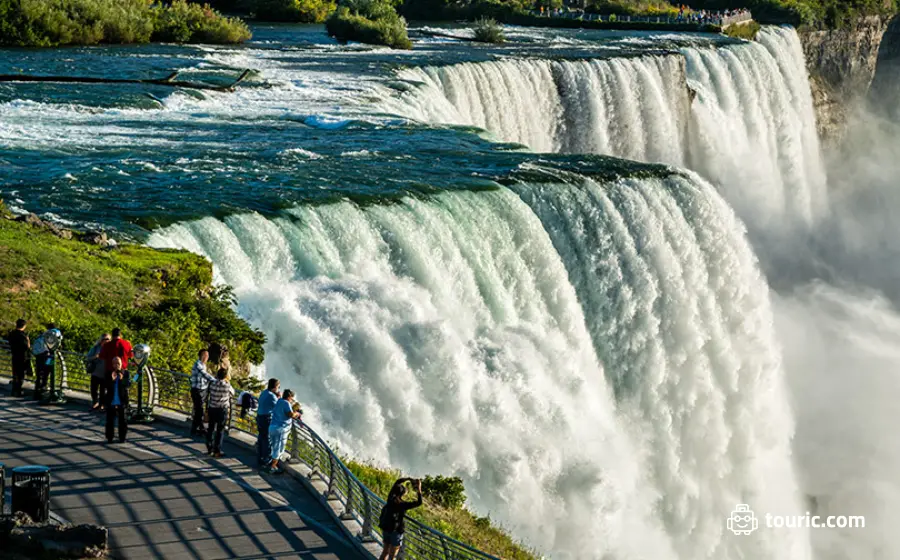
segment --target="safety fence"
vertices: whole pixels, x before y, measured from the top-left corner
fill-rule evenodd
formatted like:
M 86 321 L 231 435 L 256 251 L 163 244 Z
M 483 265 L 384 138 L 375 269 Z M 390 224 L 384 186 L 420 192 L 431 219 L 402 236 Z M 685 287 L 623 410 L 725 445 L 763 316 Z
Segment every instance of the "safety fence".
M 287 448 L 292 464 L 301 463 L 311 469 L 307 477 L 312 481 L 319 481 L 327 486 L 326 498 L 330 501 L 337 500 L 340 504 L 340 520 L 357 522 L 361 529 L 355 537 L 363 542 L 382 542 L 381 532 L 377 525 L 384 500 L 369 489 L 354 475 L 316 432 L 303 422 L 294 421 Z M 132 383 L 129 388 L 130 401 L 140 408 L 150 409 L 159 408 L 190 416 L 192 409 L 190 393 L 190 376 L 184 373 L 147 366 L 142 373 L 142 402 L 137 401 L 138 383 Z M 475 549 L 414 519 L 407 519 L 401 558 L 415 559 L 478 560 L 499 560 L 493 556 Z M 90 393 L 91 375 L 87 369 L 86 356 L 75 352 L 59 351 L 54 355 L 58 389 Z M 228 423 L 229 429 L 241 432 L 257 437 L 255 414 L 248 414 L 245 419 L 235 412 L 239 406 L 235 400 L 232 405 Z M 12 364 L 8 344 L 4 341 L 0 341 L 0 377 L 12 377 Z M 129 376 L 135 376 L 137 372 L 129 371 Z
M 714 13 L 702 17 L 689 15 L 679 17 L 667 15 L 644 16 L 605 14 L 590 13 L 581 11 L 565 11 L 555 12 L 549 11 L 542 13 L 538 11 L 531 11 L 531 14 L 538 17 L 609 23 L 631 23 L 673 25 L 709 25 L 723 28 L 752 20 L 752 14 L 748 11 L 727 15 Z

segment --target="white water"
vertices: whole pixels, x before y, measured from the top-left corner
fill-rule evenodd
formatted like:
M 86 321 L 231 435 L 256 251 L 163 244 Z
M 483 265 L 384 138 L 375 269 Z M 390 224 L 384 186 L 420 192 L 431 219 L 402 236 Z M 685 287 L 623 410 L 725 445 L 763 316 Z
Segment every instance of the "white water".
M 683 48 L 680 55 L 584 61 L 526 59 L 407 69 L 400 76 L 422 85 L 412 93 L 386 102 L 388 108 L 422 121 L 480 126 L 502 140 L 522 143 L 537 151 L 604 154 L 635 160 L 691 167 L 718 186 L 741 216 L 757 231 L 777 226 L 807 226 L 823 214 L 826 206 L 824 170 L 820 156 L 811 97 L 801 46 L 795 31 L 788 29 L 765 29 L 758 42 L 723 48 Z
M 898 558 L 900 543 L 892 534 L 900 499 L 896 478 L 900 447 L 887 426 L 895 424 L 900 317 L 890 300 L 853 282 L 890 292 L 898 277 L 892 264 L 895 216 L 890 176 L 857 190 L 827 194 L 800 45 L 791 30 L 765 32 L 760 43 L 720 49 L 684 49 L 681 55 L 597 62 L 503 61 L 404 71 L 404 76 L 424 83 L 415 95 L 401 97 L 407 114 L 423 120 L 477 125 L 538 150 L 605 153 L 690 167 L 712 181 L 731 208 L 697 175 L 598 184 L 580 178 L 566 185 L 520 185 L 490 193 L 445 193 L 431 199 L 362 208 L 349 203 L 303 208 L 272 221 L 253 214 L 177 225 L 155 233 L 152 244 L 190 248 L 213 259 L 219 279 L 237 286 L 243 314 L 270 333 L 266 369 L 301 390 L 314 424 L 351 453 L 418 473 L 453 471 L 465 478 L 472 506 L 557 558 L 784 559 Z M 729 535 L 724 520 L 737 502 L 749 502 L 758 513 L 789 514 L 800 511 L 801 493 L 815 498 L 815 514 L 867 516 L 867 531 L 759 530 L 750 537 Z M 799 277 L 825 267 L 832 283 L 792 284 L 777 293 L 768 289 L 734 211 L 749 225 L 758 255 L 793 256 Z M 783 285 L 796 271 L 769 268 L 770 279 Z
M 791 427 L 765 287 L 739 222 L 710 186 L 697 179 L 673 177 L 666 180 L 630 180 L 608 185 L 521 185 L 516 191 L 444 193 L 431 200 L 362 208 L 349 203 L 300 208 L 274 221 L 250 214 L 177 225 L 154 234 L 151 245 L 188 248 L 211 257 L 221 279 L 237 287 L 241 312 L 270 335 L 266 368 L 310 403 L 311 420 L 345 450 L 416 473 L 456 472 L 465 478 L 473 507 L 511 527 L 515 533 L 559 557 L 708 559 L 809 557 L 803 532 L 735 539 L 722 522 L 736 503 L 750 501 L 772 511 L 798 511 L 798 494 L 788 457 Z

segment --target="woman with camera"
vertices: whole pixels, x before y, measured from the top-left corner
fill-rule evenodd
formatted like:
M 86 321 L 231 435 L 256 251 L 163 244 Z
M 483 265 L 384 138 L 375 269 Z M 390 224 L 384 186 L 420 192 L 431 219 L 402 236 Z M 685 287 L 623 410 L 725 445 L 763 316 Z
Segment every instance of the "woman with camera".
M 401 478 L 395 482 L 388 496 L 387 501 L 380 514 L 379 525 L 382 531 L 384 548 L 379 560 L 393 560 L 395 556 L 401 549 L 405 530 L 405 518 L 406 512 L 422 505 L 423 501 L 422 494 L 422 481 L 410 478 Z M 413 502 L 407 502 L 402 499 L 407 492 L 406 481 L 416 484 L 417 500 Z

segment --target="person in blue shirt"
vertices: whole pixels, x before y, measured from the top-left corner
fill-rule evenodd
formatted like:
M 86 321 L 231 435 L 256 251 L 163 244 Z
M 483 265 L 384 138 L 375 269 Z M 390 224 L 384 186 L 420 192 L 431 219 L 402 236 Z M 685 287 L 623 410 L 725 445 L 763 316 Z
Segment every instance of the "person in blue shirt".
M 272 459 L 267 471 L 274 474 L 279 474 L 285 471 L 278 466 L 280 456 L 284 452 L 290 432 L 291 426 L 294 420 L 301 418 L 301 412 L 293 410 L 294 396 L 292 390 L 285 390 L 281 399 L 277 401 L 273 411 L 269 431 L 269 435 Z
M 113 370 L 109 376 L 106 407 L 107 416 L 106 421 L 106 438 L 109 443 L 113 443 L 115 418 L 118 418 L 118 440 L 121 444 L 126 440 L 127 426 L 125 414 L 128 404 L 128 390 L 129 380 L 122 368 L 123 363 L 120 357 L 115 357 L 112 362 Z
M 281 394 L 280 389 L 280 384 L 278 379 L 273 378 L 268 381 L 267 388 L 261 392 L 258 398 L 257 420 L 258 436 L 257 446 L 258 458 L 258 465 L 261 467 L 269 465 L 271 458 L 271 448 L 269 440 L 269 430 L 271 423 L 272 414 L 279 399 Z

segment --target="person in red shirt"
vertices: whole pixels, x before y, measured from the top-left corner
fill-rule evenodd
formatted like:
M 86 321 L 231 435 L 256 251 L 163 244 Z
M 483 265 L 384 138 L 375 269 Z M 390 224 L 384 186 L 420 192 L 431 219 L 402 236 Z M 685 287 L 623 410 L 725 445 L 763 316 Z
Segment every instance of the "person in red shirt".
M 111 331 L 112 339 L 104 344 L 98 357 L 105 362 L 106 375 L 107 381 L 111 374 L 115 369 L 113 362 L 114 358 L 118 357 L 122 360 L 121 370 L 127 369 L 128 359 L 133 357 L 133 351 L 132 344 L 121 336 L 121 331 L 118 327 Z

